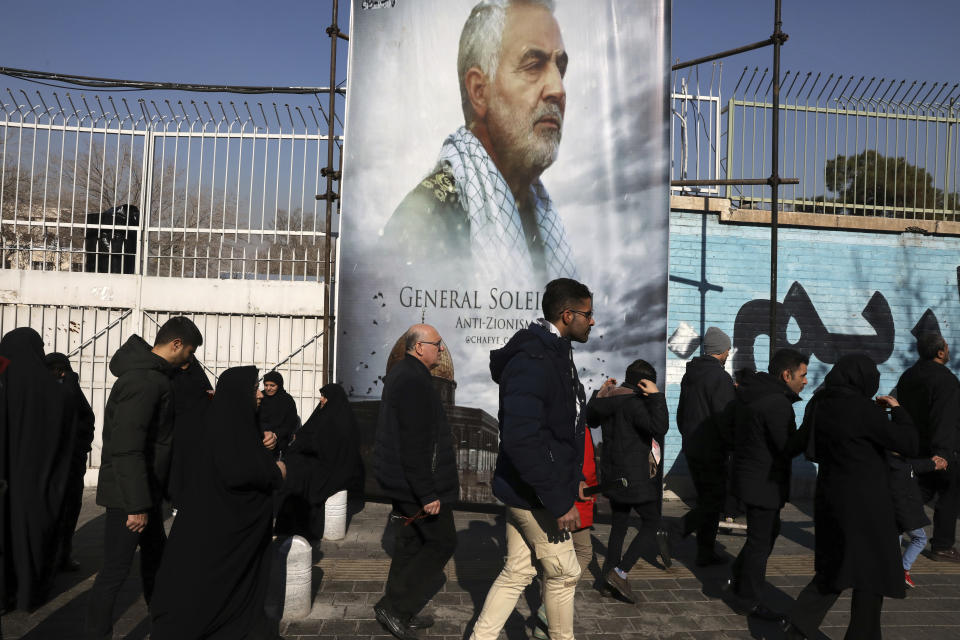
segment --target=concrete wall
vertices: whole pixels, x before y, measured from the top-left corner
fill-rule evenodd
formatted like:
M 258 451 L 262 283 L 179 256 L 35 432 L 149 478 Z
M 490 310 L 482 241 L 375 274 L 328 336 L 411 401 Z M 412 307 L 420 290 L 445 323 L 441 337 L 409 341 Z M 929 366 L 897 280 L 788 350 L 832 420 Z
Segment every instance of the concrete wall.
M 921 229 L 940 234 L 956 233 L 956 228 L 911 222 L 876 220 L 872 230 L 869 219 L 855 218 L 846 226 L 839 216 L 823 216 L 822 224 L 819 216 L 792 214 L 788 221 L 801 226 L 781 227 L 779 234 L 779 340 L 812 354 L 807 388 L 802 395 L 804 401 L 794 406 L 800 420 L 806 402 L 837 358 L 848 352 L 866 351 L 881 365 L 881 392 L 889 392 L 904 369 L 917 360 L 913 333 L 919 326 L 938 327 L 950 343 L 957 344 L 960 295 L 960 236 L 923 234 Z M 730 372 L 743 367 L 766 369 L 768 357 L 768 319 L 770 244 L 769 213 L 728 211 L 723 201 L 674 198 L 670 224 L 670 273 L 666 386 L 671 425 L 667 438 L 666 464 L 673 477 L 686 475 L 685 463 L 677 459 L 682 441 L 674 421 L 680 382 L 688 359 L 699 354 L 699 337 L 708 326 L 717 325 L 731 336 L 735 347 L 727 366 Z M 814 467 L 799 460 L 795 464 L 795 475 L 811 477 Z M 951 369 L 960 371 L 960 357 L 954 355 Z M 679 477 L 674 483 L 680 493 L 686 484 Z

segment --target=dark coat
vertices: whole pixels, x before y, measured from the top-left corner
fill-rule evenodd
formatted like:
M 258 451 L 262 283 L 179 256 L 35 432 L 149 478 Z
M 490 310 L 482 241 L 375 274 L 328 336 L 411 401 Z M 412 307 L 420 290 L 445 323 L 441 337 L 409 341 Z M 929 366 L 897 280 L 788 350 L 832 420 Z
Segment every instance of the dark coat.
M 61 513 L 69 475 L 74 439 L 72 415 L 67 409 L 69 398 L 62 385 L 58 384 L 45 364 L 42 337 L 32 328 L 22 327 L 8 332 L 0 342 L 0 480 L 6 483 L 9 492 L 0 501 L 0 606 L 31 610 L 44 603 L 52 586 L 61 539 Z
M 347 395 L 340 384 L 328 384 L 321 389 L 321 394 L 327 401 L 322 407 L 318 405 L 304 425 L 297 433 L 294 442 L 289 446 L 285 460 L 288 468 L 287 490 L 301 496 L 313 505 L 323 505 L 330 496 L 344 489 L 352 488 L 362 483 L 362 465 L 359 452 L 359 431 Z
M 459 480 L 451 430 L 438 392 L 434 386 L 430 372 L 426 366 L 412 355 L 407 354 L 392 367 L 385 378 L 374 445 L 374 474 L 384 494 L 394 500 L 425 505 L 437 500 L 447 504 L 459 498 Z
M 277 444 L 272 453 L 275 459 L 279 458 L 286 450 L 295 432 L 300 426 L 300 420 L 295 401 L 281 384 L 272 396 L 263 395 L 258 415 L 261 432 L 271 431 L 276 434 Z
M 765 372 L 746 374 L 737 391 L 737 401 L 735 407 L 735 440 L 733 458 L 734 494 L 747 504 L 769 509 L 780 509 L 789 498 L 792 459 L 803 450 L 803 443 L 799 440 L 792 404 L 801 399 L 784 382 Z
M 594 393 L 586 408 L 586 422 L 592 426 L 599 424 L 602 428 L 603 442 L 601 465 L 601 482 L 624 478 L 629 482 L 627 487 L 618 486 L 603 493 L 609 499 L 625 503 L 635 504 L 662 499 L 662 476 L 664 437 L 668 429 L 668 416 L 664 393 L 658 393 L 645 396 L 634 387 L 625 384 L 602 395 L 603 390 Z M 660 463 L 653 466 L 654 472 L 651 476 L 653 440 L 659 444 L 661 452 Z
M 539 324 L 531 324 L 529 328 L 518 331 L 503 348 L 491 351 L 490 367 L 493 380 L 499 384 L 499 413 L 500 445 L 492 486 L 494 495 L 507 505 L 528 509 L 544 507 L 554 517 L 561 517 L 573 507 L 583 475 L 584 429 L 583 411 L 578 419 L 578 403 L 585 404 L 585 394 L 573 367 L 570 340 L 555 335 Z
M 143 513 L 158 505 L 166 492 L 172 453 L 174 407 L 171 380 L 173 369 L 167 361 L 152 352 L 150 346 L 139 336 L 133 334 L 110 360 L 110 371 L 116 378 L 104 409 L 103 443 L 96 501 L 100 506 L 123 509 L 128 514 Z
M 915 473 L 927 473 L 935 470 L 935 464 L 932 459 L 906 459 L 899 455 L 892 452 L 887 452 L 888 462 L 890 469 L 889 483 L 897 524 L 898 531 L 903 532 L 912 531 L 931 523 L 924 510 L 924 504 L 918 482 Z
M 174 437 L 169 486 L 169 493 L 173 506 L 179 509 L 183 508 L 183 500 L 197 481 L 195 473 L 199 460 L 203 421 L 211 400 L 209 392 L 213 389 L 200 363 L 194 359 L 188 369 L 177 369 L 172 378 L 172 385 L 174 397 Z
M 706 355 L 694 358 L 687 363 L 686 371 L 681 381 L 681 389 L 677 409 L 676 421 L 682 436 L 684 454 L 688 457 L 705 462 L 715 461 L 719 464 L 724 463 L 733 442 L 733 419 L 736 395 L 733 381 L 724 369 L 723 363 L 713 356 Z
M 258 428 L 254 395 L 258 375 L 256 367 L 237 367 L 226 370 L 219 378 L 215 395 L 205 416 L 197 475 L 198 481 L 186 497 L 184 511 L 176 516 L 165 549 L 150 607 L 153 624 L 151 637 L 157 640 L 182 640 L 193 639 L 242 640 L 265 630 L 264 605 L 267 587 L 265 553 L 270 542 L 273 510 L 271 493 L 282 486 L 282 475 L 275 461 L 262 444 L 262 433 Z
M 960 383 L 957 378 L 946 366 L 930 360 L 920 360 L 902 374 L 897 384 L 896 393 L 898 401 L 910 415 L 919 432 L 919 455 L 923 457 L 940 456 L 952 464 L 957 458 L 955 454 L 960 448 L 958 433 L 960 429 Z
M 906 411 L 898 407 L 891 411 L 891 421 L 872 399 L 880 381 L 876 366 L 866 355 L 849 355 L 841 358 L 825 379 L 824 386 L 807 405 L 803 428 L 812 437 L 806 451 L 819 466 L 815 498 L 815 568 L 818 575 L 835 591 L 851 588 L 890 597 L 904 597 L 904 581 L 893 502 L 889 488 L 889 467 L 885 451 L 892 450 L 909 456 L 916 452 L 917 434 Z

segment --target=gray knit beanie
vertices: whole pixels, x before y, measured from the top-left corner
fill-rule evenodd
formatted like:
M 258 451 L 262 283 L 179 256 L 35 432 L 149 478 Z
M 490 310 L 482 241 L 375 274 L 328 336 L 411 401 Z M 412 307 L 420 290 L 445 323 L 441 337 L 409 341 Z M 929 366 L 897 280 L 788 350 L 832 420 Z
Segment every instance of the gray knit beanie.
M 705 355 L 721 354 L 727 351 L 731 346 L 731 341 L 728 335 L 718 328 L 711 326 L 707 330 L 703 336 L 702 343 Z

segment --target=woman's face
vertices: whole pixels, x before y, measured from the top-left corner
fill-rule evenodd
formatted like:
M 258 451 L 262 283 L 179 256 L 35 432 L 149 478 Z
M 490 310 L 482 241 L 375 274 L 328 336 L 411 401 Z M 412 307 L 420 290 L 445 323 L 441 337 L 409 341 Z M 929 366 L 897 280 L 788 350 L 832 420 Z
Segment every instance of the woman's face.
M 259 388 L 259 385 L 255 385 L 255 402 L 258 409 L 263 398 L 263 394 Z M 267 384 L 272 384 L 271 382 Z
M 271 381 L 266 381 L 268 382 L 264 382 L 264 393 L 268 396 L 272 396 L 276 393 L 278 389 L 278 385 L 276 383 Z
M 323 408 L 329 400 L 324 396 L 320 394 L 319 403 L 320 407 Z

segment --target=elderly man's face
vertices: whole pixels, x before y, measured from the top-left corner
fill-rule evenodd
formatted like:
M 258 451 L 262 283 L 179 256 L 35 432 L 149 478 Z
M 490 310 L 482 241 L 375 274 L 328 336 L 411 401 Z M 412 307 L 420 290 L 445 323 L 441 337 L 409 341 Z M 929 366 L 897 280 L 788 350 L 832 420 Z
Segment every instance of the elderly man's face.
M 567 65 L 567 56 L 558 24 L 549 11 L 537 5 L 515 5 L 508 9 L 502 39 L 500 60 L 489 98 L 489 108 L 486 118 L 490 136 L 498 157 L 505 158 L 526 170 L 539 174 L 553 163 L 557 154 L 565 108 L 565 95 L 563 80 Z

